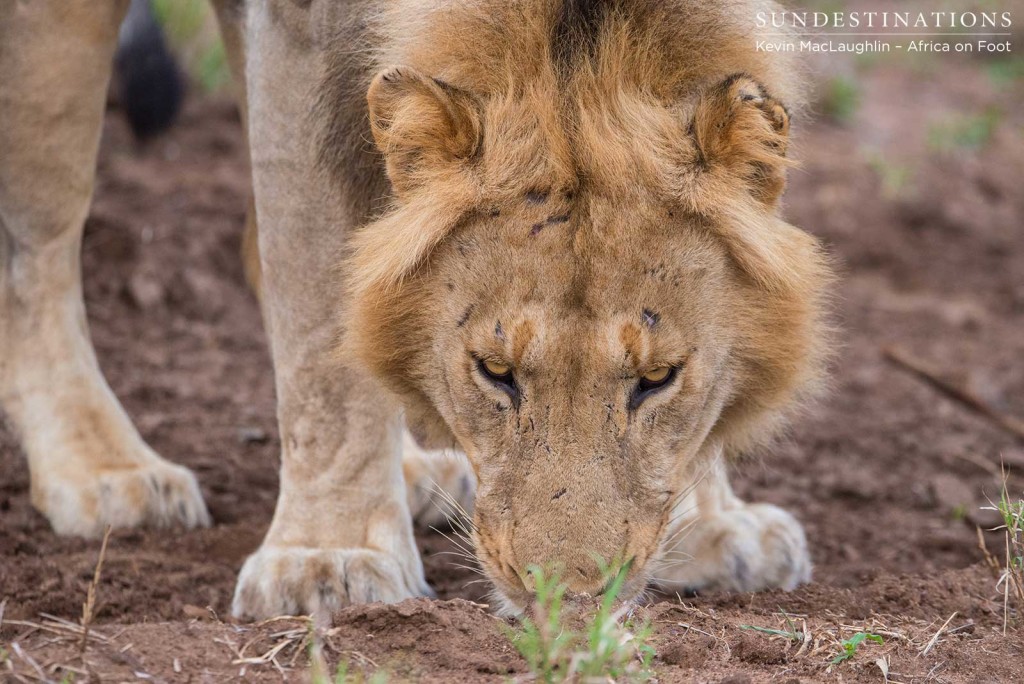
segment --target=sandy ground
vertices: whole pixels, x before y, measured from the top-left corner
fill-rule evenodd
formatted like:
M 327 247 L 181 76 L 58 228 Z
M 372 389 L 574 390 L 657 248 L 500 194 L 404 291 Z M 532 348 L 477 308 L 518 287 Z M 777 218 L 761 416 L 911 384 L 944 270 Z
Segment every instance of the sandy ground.
M 749 499 L 784 505 L 805 523 L 816 567 L 814 583 L 793 593 L 670 597 L 636 612 L 655 627 L 655 673 L 660 681 L 727 682 L 884 681 L 879 661 L 887 664 L 892 682 L 1024 682 L 1024 639 L 1014 619 L 1004 637 L 1002 598 L 978 551 L 976 527 L 996 524 L 980 507 L 998 494 L 1000 459 L 1011 468 L 1010 488 L 1024 490 L 1024 442 L 887 360 L 883 351 L 895 346 L 1009 415 L 1024 416 L 1024 216 L 1021 82 L 997 80 L 989 63 L 943 61 L 932 64 L 861 63 L 860 104 L 844 124 L 822 119 L 798 124 L 800 169 L 794 172 L 785 206 L 789 218 L 824 238 L 842 271 L 835 311 L 843 342 L 831 395 L 800 419 L 782 445 L 734 467 L 738 490 Z M 103 681 L 221 681 L 240 675 L 264 681 L 308 680 L 307 625 L 299 619 L 244 626 L 224 621 L 238 568 L 266 530 L 276 496 L 278 457 L 272 377 L 257 304 L 244 285 L 238 253 L 248 189 L 239 121 L 225 100 L 194 97 L 173 133 L 140 150 L 115 111 L 106 120 L 95 200 L 83 243 L 85 287 L 93 336 L 108 380 L 152 446 L 197 473 L 216 525 L 196 532 L 118 532 L 112 536 L 98 589 L 96 619 L 83 656 L 77 631 L 60 620 L 78 621 L 98 554 L 99 542 L 57 538 L 28 502 L 28 470 L 11 433 L 0 429 L 0 642 L 0 680 L 98 676 Z M 351 607 L 337 616 L 333 630 L 319 636 L 330 666 L 345 659 L 359 671 L 385 670 L 394 681 L 503 681 L 527 670 L 482 602 L 485 590 L 470 571 L 452 566 L 445 538 L 426 530 L 419 536 L 429 578 L 443 600 Z M 886 641 L 863 645 L 853 660 L 828 668 L 840 640 L 866 628 Z M 979 145 L 956 132 L 986 110 L 999 116 Z M 790 618 L 806 638 L 796 643 L 742 626 L 784 627 Z

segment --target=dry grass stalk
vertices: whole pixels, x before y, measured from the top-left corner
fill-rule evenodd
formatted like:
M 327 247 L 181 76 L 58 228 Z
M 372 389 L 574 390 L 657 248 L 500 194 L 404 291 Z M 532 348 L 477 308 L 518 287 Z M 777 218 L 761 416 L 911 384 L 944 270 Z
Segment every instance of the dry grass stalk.
M 18 642 L 16 641 L 11 643 L 12 651 L 23 661 L 30 666 L 40 681 L 46 681 L 47 678 L 43 669 L 39 664 L 32 656 L 25 652 Z
M 107 644 L 113 640 L 97 632 L 90 630 L 87 635 L 81 625 L 45 613 L 41 613 L 43 620 L 39 622 L 20 620 L 7 620 L 4 624 L 26 627 L 29 631 L 22 635 L 21 639 L 37 631 L 55 635 L 54 641 L 71 640 L 78 642 L 85 638 Z
M 920 651 L 919 656 L 926 656 L 936 644 L 938 641 L 940 636 L 946 628 L 958 613 L 955 610 L 950 616 L 934 634 L 923 649 Z
M 81 621 L 82 628 L 79 652 L 79 657 L 83 659 L 87 647 L 90 627 L 94 617 L 95 603 L 97 590 L 100 579 L 110 534 L 112 528 L 108 526 L 104 534 L 92 581 L 88 587 L 86 601 L 83 606 L 83 611 Z
M 249 666 L 272 666 L 284 678 L 287 668 L 294 667 L 296 660 L 309 643 L 313 620 L 308 616 L 279 616 L 254 624 L 254 635 L 239 648 L 232 644 L 228 644 L 237 656 L 231 661 L 233 665 L 243 665 L 243 671 Z M 298 626 L 277 631 L 265 636 L 257 630 L 270 624 L 283 621 L 288 622 L 299 622 Z M 271 640 L 271 646 L 259 655 L 251 656 L 247 655 L 247 651 L 262 640 Z M 291 658 L 287 665 L 282 665 L 281 658 L 287 656 L 291 651 Z

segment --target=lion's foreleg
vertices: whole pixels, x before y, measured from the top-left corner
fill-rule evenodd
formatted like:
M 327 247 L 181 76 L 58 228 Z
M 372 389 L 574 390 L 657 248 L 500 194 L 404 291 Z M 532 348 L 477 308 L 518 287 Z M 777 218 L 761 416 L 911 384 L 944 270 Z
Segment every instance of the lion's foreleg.
M 30 464 L 32 502 L 61 534 L 98 535 L 109 525 L 167 524 L 208 525 L 209 519 L 193 474 L 158 457 L 142 440 L 102 376 L 87 332 L 79 260 L 83 225 L 89 206 L 107 88 L 118 27 L 127 2 L 68 0 L 39 0 L 30 3 L 0 2 L 0 282 L 0 403 L 21 439 Z
M 338 334 L 343 323 L 344 293 L 337 280 L 344 241 L 356 221 L 353 190 L 316 168 L 316 120 L 311 114 L 321 77 L 319 47 L 310 31 L 309 10 L 291 2 L 251 3 L 247 9 L 245 74 L 248 99 L 248 128 L 259 236 L 262 304 L 274 362 L 282 452 L 281 489 L 273 521 L 260 549 L 248 558 L 240 574 L 233 606 L 235 614 L 253 617 L 311 612 L 324 615 L 345 604 L 377 600 L 392 601 L 428 593 L 414 539 L 401 468 L 401 424 L 396 408 L 367 374 L 337 361 Z

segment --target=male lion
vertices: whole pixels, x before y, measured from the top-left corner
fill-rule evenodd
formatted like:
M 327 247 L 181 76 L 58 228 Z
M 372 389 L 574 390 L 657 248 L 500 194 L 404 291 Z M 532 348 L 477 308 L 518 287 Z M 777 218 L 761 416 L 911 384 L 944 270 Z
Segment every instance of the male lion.
M 238 82 L 252 161 L 261 299 L 274 362 L 283 453 L 280 500 L 265 541 L 242 567 L 233 612 L 252 617 L 333 609 L 348 603 L 429 595 L 413 539 L 406 489 L 436 476 L 418 448 L 457 448 L 467 455 L 478 483 L 472 525 L 477 554 L 504 608 L 518 610 L 531 598 L 530 564 L 559 565 L 572 593 L 599 594 L 605 586 L 604 561 L 629 564 L 623 598 L 635 599 L 652 580 L 672 589 L 793 587 L 810 576 L 802 527 L 775 506 L 745 504 L 728 487 L 727 459 L 774 434 L 782 416 L 821 374 L 826 346 L 822 293 L 829 271 L 815 239 L 779 219 L 791 107 L 799 102 L 797 78 L 785 57 L 755 52 L 754 19 L 762 0 L 710 3 L 693 0 L 360 0 L 219 0 L 215 5 Z M 90 196 L 110 61 L 126 0 L 0 0 L 0 398 L 30 461 L 33 501 L 60 534 L 96 535 L 107 525 L 207 525 L 210 521 L 193 474 L 157 456 L 141 439 L 100 374 L 86 331 L 77 254 Z M 414 445 L 380 382 L 400 399 Z M 334 278 L 344 256 L 345 289 Z M 411 460 L 403 479 L 402 443 Z

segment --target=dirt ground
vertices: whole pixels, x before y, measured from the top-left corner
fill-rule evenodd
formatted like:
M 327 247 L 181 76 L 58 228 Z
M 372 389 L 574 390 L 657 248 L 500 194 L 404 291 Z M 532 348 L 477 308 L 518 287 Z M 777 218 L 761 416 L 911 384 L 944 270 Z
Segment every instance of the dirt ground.
M 784 505 L 805 523 L 816 567 L 814 583 L 791 593 L 668 597 L 636 612 L 655 627 L 655 676 L 666 682 L 881 682 L 887 665 L 891 682 L 1024 682 L 1024 640 L 1017 617 L 1004 637 L 1002 595 L 980 557 L 976 529 L 997 524 L 981 506 L 998 493 L 1000 460 L 1010 468 L 1010 489 L 1024 490 L 1024 442 L 886 359 L 883 351 L 895 346 L 1009 415 L 1024 416 L 1024 123 L 1021 79 L 1003 79 L 991 62 L 942 60 L 932 63 L 863 60 L 845 66 L 861 93 L 852 111 L 797 123 L 799 169 L 792 174 L 785 210 L 790 219 L 824 238 L 844 275 L 837 288 L 836 317 L 844 344 L 830 395 L 806 414 L 778 447 L 735 466 L 736 486 L 745 498 Z M 276 495 L 278 459 L 272 375 L 257 304 L 244 285 L 238 253 L 248 189 L 238 116 L 227 99 L 194 97 L 172 133 L 140 149 L 115 110 L 106 118 L 95 198 L 83 245 L 85 288 L 93 337 L 107 378 L 151 446 L 196 471 L 216 524 L 209 530 L 116 532 L 111 539 L 97 592 L 96 621 L 81 655 L 77 623 L 96 562 L 100 542 L 58 538 L 28 502 L 28 470 L 10 431 L 0 432 L 0 680 L 98 676 L 102 681 L 308 680 L 308 626 L 298 618 L 244 626 L 225 619 L 240 563 L 257 547 L 270 520 Z M 498 681 L 525 676 L 527 669 L 481 601 L 485 589 L 441 552 L 451 547 L 442 536 L 425 530 L 419 536 L 429 579 L 443 600 L 351 607 L 337 616 L 334 628 L 318 637 L 330 665 L 345 659 L 360 671 L 385 670 L 392 680 L 447 682 Z M 884 644 L 867 643 L 847 662 L 828 667 L 840 640 L 864 628 L 884 637 Z M 799 643 L 743 627 L 783 628 L 788 616 L 806 637 Z M 817 111 L 836 107 L 824 81 Z

